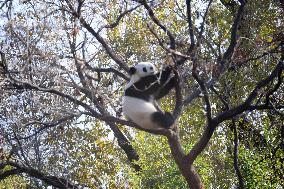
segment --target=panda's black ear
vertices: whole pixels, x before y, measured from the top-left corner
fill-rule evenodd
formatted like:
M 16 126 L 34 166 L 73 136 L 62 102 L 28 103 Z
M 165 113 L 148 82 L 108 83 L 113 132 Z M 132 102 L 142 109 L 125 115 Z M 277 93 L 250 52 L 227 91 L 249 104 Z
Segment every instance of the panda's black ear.
M 135 67 L 131 67 L 129 70 L 129 74 L 131 75 L 135 74 L 136 70 L 136 68 Z

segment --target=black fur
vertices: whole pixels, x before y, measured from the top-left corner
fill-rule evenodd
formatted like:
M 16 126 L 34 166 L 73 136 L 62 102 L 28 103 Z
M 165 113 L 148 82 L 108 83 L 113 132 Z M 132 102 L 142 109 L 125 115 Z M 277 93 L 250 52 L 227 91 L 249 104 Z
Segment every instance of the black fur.
M 136 70 L 136 68 L 135 67 L 131 67 L 129 70 L 129 74 L 131 75 L 135 74 Z
M 155 112 L 151 115 L 152 121 L 157 123 L 163 127 L 165 128 L 169 128 L 174 122 L 174 119 L 171 113 L 167 112 L 163 113 L 163 112 L 156 111 L 158 112 Z
M 167 94 L 174 86 L 174 77 L 173 77 L 168 81 L 169 78 L 171 73 L 172 69 L 171 67 L 166 67 L 162 72 L 161 77 L 159 82 L 158 79 L 160 77 L 160 73 L 153 75 L 147 76 L 142 78 L 131 86 L 131 87 L 127 88 L 125 92 L 125 96 L 129 96 L 141 99 L 148 101 L 153 97 L 156 101 L 157 100 L 161 98 Z
M 170 92 L 170 91 L 174 86 L 175 82 L 175 78 L 174 77 L 170 78 L 171 76 L 172 68 L 168 66 L 163 70 L 161 74 L 159 73 L 155 75 L 151 75 L 144 77 L 143 77 L 138 81 L 128 88 L 127 88 L 125 92 L 125 96 L 135 97 L 136 98 L 144 100 L 149 102 L 151 100 L 157 100 L 163 97 Z M 152 114 L 150 119 L 157 124 L 164 128 L 170 128 L 171 126 L 174 122 L 174 118 L 171 113 L 167 112 L 157 111 L 153 113 Z M 131 67 L 130 70 L 130 74 L 132 73 L 134 74 L 136 70 L 134 67 L 134 71 Z M 142 70 L 143 72 L 147 72 L 147 68 L 143 68 Z

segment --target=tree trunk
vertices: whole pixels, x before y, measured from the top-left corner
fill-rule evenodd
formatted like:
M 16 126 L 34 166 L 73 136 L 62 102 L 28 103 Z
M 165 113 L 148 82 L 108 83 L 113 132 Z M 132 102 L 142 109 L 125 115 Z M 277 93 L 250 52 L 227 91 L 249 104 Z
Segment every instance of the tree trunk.
M 187 182 L 188 185 L 190 189 L 204 189 L 204 186 L 201 180 L 199 175 L 196 171 L 191 162 L 190 164 L 189 158 L 187 158 L 181 146 L 180 140 L 179 137 L 179 133 L 177 130 L 176 132 L 172 132 L 171 134 L 166 137 L 168 137 L 168 141 L 170 146 L 171 152 L 178 167 L 181 172 L 181 173 Z

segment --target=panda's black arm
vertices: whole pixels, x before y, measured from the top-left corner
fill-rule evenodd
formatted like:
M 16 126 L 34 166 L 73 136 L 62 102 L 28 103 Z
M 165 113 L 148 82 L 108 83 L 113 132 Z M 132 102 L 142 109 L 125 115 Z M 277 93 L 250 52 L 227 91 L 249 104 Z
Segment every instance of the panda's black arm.
M 170 82 L 168 82 L 163 86 L 162 86 L 158 92 L 159 93 L 155 95 L 155 99 L 158 100 L 162 98 L 167 95 L 170 91 L 175 85 L 175 77 L 173 77 L 168 81 Z
M 139 89 L 143 90 L 149 87 L 150 85 L 149 91 L 145 90 L 144 92 L 148 92 L 152 94 L 153 93 L 152 91 L 158 90 L 159 87 L 163 86 L 168 79 L 171 73 L 172 69 L 172 68 L 168 66 L 161 72 L 163 73 L 158 73 L 154 75 L 147 76 L 142 78 L 137 82 L 133 85 Z
M 145 77 L 139 81 L 134 84 L 138 89 L 144 89 L 143 92 L 143 94 L 149 95 L 154 94 L 158 92 L 159 93 L 160 89 L 165 87 L 163 87 L 168 80 L 172 70 L 172 68 L 168 66 L 163 70 L 161 74 L 159 73 L 155 75 Z M 168 93 L 172 84 L 172 81 L 161 94 L 163 95 L 161 96 L 165 96 L 166 95 L 162 93 Z
M 160 73 L 156 74 L 156 77 L 160 79 L 160 84 L 162 85 L 166 84 L 165 83 L 168 79 L 172 71 L 172 67 L 171 66 L 167 66 L 162 72 L 163 73 L 158 72 Z
M 152 81 L 143 92 L 145 94 L 149 95 L 158 93 L 158 96 L 161 96 L 161 98 L 164 96 L 173 88 L 174 84 L 174 80 L 173 77 L 169 82 L 168 80 L 172 71 L 172 68 L 168 66 L 162 71 L 161 75 L 160 72 L 153 76 L 149 76 L 147 77 L 152 77 Z M 168 81 L 168 82 L 166 85 L 165 83 Z M 171 81 L 172 79 L 173 81 Z

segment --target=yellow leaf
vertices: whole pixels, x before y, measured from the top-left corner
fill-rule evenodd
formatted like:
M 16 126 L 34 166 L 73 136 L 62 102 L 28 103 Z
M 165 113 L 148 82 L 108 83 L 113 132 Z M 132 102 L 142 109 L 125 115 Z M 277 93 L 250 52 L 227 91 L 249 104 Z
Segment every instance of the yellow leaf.
M 272 37 L 269 37 L 265 40 L 270 43 L 271 43 L 273 39 Z

